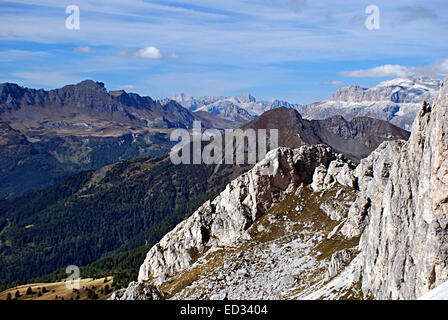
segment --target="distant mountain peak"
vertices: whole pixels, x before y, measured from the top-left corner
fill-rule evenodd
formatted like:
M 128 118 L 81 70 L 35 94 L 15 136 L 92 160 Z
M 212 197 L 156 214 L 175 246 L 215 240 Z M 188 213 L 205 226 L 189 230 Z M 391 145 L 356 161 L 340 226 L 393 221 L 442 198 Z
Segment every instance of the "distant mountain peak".
M 233 97 L 232 98 L 242 103 L 247 103 L 256 102 L 255 96 L 254 98 L 251 94 L 245 93 L 244 94 L 240 94 Z
M 115 97 L 118 97 L 124 94 L 126 94 L 126 91 L 124 90 L 115 90 L 113 91 L 109 91 L 109 94 Z
M 367 88 L 356 85 L 341 88 L 333 93 L 332 100 L 336 101 L 353 102 L 368 102 L 383 101 L 420 103 L 422 99 L 429 96 L 434 97 L 439 89 L 440 85 L 440 79 L 429 77 L 411 77 L 409 78 L 398 78 L 382 82 L 375 86 L 370 88 Z
M 194 97 L 190 95 L 186 95 L 185 93 L 180 93 L 176 94 L 172 96 L 172 100 L 192 100 L 193 98 Z
M 82 81 L 77 84 L 74 85 L 77 86 L 81 86 L 96 87 L 98 86 L 104 88 L 105 86 L 105 84 L 101 82 L 96 81 L 88 79 Z
M 105 87 L 105 84 L 101 82 L 97 82 L 92 80 L 87 79 L 80 82 L 76 84 L 68 85 L 65 86 L 60 89 L 56 89 L 59 90 L 66 90 L 68 89 L 75 88 L 83 90 L 93 90 L 102 91 L 106 93 L 107 91 Z

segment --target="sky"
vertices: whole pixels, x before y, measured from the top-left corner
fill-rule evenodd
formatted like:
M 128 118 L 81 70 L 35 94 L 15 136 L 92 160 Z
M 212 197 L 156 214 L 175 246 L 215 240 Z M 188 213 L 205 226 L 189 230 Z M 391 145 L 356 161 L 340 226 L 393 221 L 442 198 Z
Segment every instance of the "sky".
M 182 92 L 194 96 L 230 96 L 248 92 L 259 100 L 280 99 L 302 104 L 328 99 L 332 92 L 343 86 L 357 84 L 368 87 L 388 79 L 413 76 L 432 76 L 442 78 L 448 75 L 448 6 L 446 0 L 413 1 L 409 0 L 192 0 L 163 1 L 125 0 L 28 0 L 10 1 L 0 0 L 0 82 L 13 82 L 27 87 L 51 89 L 88 79 L 103 82 L 109 90 L 121 89 L 160 99 Z M 74 28 L 76 21 L 72 7 L 79 8 L 79 28 Z

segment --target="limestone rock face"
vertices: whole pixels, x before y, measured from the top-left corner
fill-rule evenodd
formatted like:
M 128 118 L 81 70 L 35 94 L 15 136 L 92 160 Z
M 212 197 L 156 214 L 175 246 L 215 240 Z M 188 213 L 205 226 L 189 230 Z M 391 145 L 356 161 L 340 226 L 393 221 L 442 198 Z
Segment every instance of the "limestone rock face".
M 301 183 L 310 182 L 315 168 L 321 164 L 328 164 L 333 159 L 334 155 L 329 148 L 320 146 L 316 147 L 305 146 L 294 150 L 282 148 L 271 151 L 264 160 L 259 163 L 250 171 L 231 182 L 226 188 L 215 200 L 204 203 L 192 216 L 181 223 L 148 252 L 147 256 L 139 271 L 138 281 L 151 280 L 159 284 L 169 277 L 188 268 L 195 260 L 195 256 L 202 253 L 207 247 L 231 244 L 244 234 L 251 225 L 274 204 L 279 202 L 296 190 Z M 274 171 L 270 174 L 261 174 L 270 166 Z
M 424 104 L 413 125 L 409 141 L 400 148 L 400 143 L 385 143 L 356 169 L 360 182 L 361 192 L 354 204 L 353 211 L 342 231 L 347 235 L 352 236 L 362 233 L 359 246 L 363 294 L 370 294 L 379 299 L 414 299 L 448 279 L 448 235 L 447 231 L 448 219 L 448 138 L 446 134 L 448 127 L 448 80 L 443 83 L 440 93 L 433 106 Z
M 160 300 L 165 297 L 165 293 L 161 291 L 158 287 L 154 285 L 150 285 L 142 283 L 135 282 L 131 282 L 126 289 L 121 289 L 114 292 L 110 298 L 110 300 Z
M 339 274 L 339 272 L 343 269 L 344 265 L 346 262 L 351 260 L 353 254 L 350 250 L 346 249 L 344 250 L 338 251 L 333 254 L 331 258 L 329 266 L 328 265 L 327 278 L 329 279 Z
M 158 287 L 173 277 L 187 271 L 200 258 L 224 247 L 228 248 L 242 241 L 251 241 L 252 234 L 249 230 L 252 225 L 272 207 L 297 191 L 302 185 L 311 183 L 315 169 L 320 165 L 327 167 L 336 156 L 329 147 L 321 146 L 303 146 L 298 149 L 278 148 L 268 153 L 265 159 L 257 164 L 249 171 L 231 182 L 221 194 L 212 201 L 207 201 L 191 216 L 176 227 L 162 238 L 160 242 L 150 249 L 139 271 L 138 282 L 130 284 L 127 289 L 120 290 L 114 295 L 114 299 L 141 299 L 147 296 L 140 293 L 145 286 Z M 299 241 L 298 247 L 305 246 Z M 290 277 L 289 282 L 294 282 L 294 278 Z
M 338 155 L 336 160 L 332 161 L 328 167 L 322 165 L 317 168 L 316 169 L 313 176 L 313 181 L 311 185 L 312 189 L 316 192 L 321 191 L 327 189 L 336 183 L 338 183 L 343 186 L 346 186 L 352 188 L 356 188 L 357 184 L 356 178 L 353 171 L 355 166 L 352 162 L 346 159 L 340 155 Z
M 381 212 L 381 203 L 384 190 L 389 181 L 390 171 L 394 162 L 398 157 L 405 142 L 400 139 L 395 141 L 385 142 L 378 147 L 369 157 L 363 159 L 352 173 L 359 191 L 357 198 L 349 210 L 348 219 L 340 231 L 348 238 L 360 236 L 368 222 L 372 212 Z

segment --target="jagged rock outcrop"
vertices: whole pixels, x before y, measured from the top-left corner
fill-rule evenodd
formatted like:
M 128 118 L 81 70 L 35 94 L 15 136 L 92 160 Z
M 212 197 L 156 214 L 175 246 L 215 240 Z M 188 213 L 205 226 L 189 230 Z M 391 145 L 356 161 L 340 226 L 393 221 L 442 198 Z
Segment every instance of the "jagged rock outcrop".
M 369 223 L 369 212 L 379 210 L 378 207 L 381 203 L 381 198 L 386 186 L 389 181 L 390 171 L 396 158 L 399 156 L 401 149 L 406 142 L 402 140 L 397 140 L 382 143 L 369 157 L 362 160 L 356 168 L 351 174 L 359 190 L 358 196 L 349 211 L 348 219 L 340 231 L 348 237 L 353 237 L 360 236 L 363 231 L 365 226 Z
M 353 171 L 356 166 L 351 161 L 346 159 L 342 156 L 338 155 L 336 160 L 332 161 L 328 167 L 328 168 L 322 165 L 317 168 L 314 173 L 313 177 L 313 181 L 311 185 L 312 189 L 317 192 L 327 189 L 333 185 L 333 184 L 338 183 L 341 185 L 357 189 L 357 180 L 354 175 Z
M 247 231 L 254 223 L 274 205 L 280 202 L 293 192 L 303 183 L 311 184 L 314 169 L 320 165 L 328 166 L 335 156 L 329 147 L 321 146 L 304 146 L 299 149 L 278 148 L 268 153 L 266 158 L 249 171 L 231 182 L 221 194 L 212 201 L 207 201 L 191 216 L 162 238 L 162 240 L 149 251 L 146 258 L 139 271 L 138 282 L 143 283 L 149 281 L 155 285 L 159 285 L 169 278 L 183 272 L 193 265 L 198 258 L 213 247 L 229 246 L 242 239 L 246 240 L 250 239 L 250 235 Z M 273 171 L 267 174 L 266 168 L 273 168 Z M 135 290 L 132 286 L 127 290 Z M 129 292 L 127 296 L 133 296 Z
M 271 151 L 264 160 L 257 164 L 253 169 L 231 182 L 221 194 L 212 201 L 208 201 L 202 206 L 189 218 L 180 224 L 149 251 L 145 260 L 140 269 L 138 281 L 152 280 L 158 285 L 167 278 L 188 268 L 195 260 L 195 256 L 201 254 L 209 247 L 227 245 L 234 242 L 263 214 L 274 204 L 280 202 L 289 194 L 295 191 L 301 183 L 310 182 L 315 168 L 321 164 L 328 165 L 334 156 L 330 149 L 323 147 L 305 146 L 296 150 L 281 148 Z M 262 174 L 262 170 L 272 166 L 274 170 L 272 174 Z
M 159 300 L 163 299 L 166 295 L 160 288 L 154 285 L 147 284 L 139 282 L 131 282 L 126 289 L 121 289 L 114 292 L 110 298 L 110 300 Z

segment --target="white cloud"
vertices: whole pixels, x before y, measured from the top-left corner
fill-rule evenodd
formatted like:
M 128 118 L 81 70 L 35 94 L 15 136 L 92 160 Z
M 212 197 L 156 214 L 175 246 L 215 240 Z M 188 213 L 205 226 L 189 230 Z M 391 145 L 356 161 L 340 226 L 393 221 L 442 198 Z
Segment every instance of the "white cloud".
M 177 55 L 173 53 L 168 55 L 163 55 L 161 51 L 157 48 L 153 46 L 148 46 L 137 51 L 132 55 L 138 58 L 139 58 L 155 60 L 160 60 L 164 59 L 169 60 L 177 60 L 181 58 Z M 126 49 L 124 49 L 117 55 L 124 57 L 129 56 L 132 54 L 130 50 Z
M 135 56 L 139 58 L 151 59 L 155 59 L 158 60 L 163 58 L 163 56 L 160 50 L 157 48 L 153 46 L 148 46 L 135 52 L 134 55 Z
M 74 52 L 79 53 L 92 53 L 93 51 L 93 49 L 91 47 L 87 46 L 81 46 L 76 48 L 75 47 Z
M 365 78 L 388 77 L 392 76 L 405 77 L 409 76 L 410 72 L 409 68 L 399 65 L 394 65 L 388 64 L 369 69 L 365 69 L 353 71 L 347 71 L 341 72 L 342 76 L 350 77 Z
M 435 77 L 448 75 L 448 59 L 443 59 L 445 60 L 440 60 L 430 65 L 413 67 L 409 67 L 400 65 L 393 65 L 389 64 L 376 67 L 370 69 L 366 69 L 351 71 L 346 71 L 339 73 L 343 76 L 349 77 L 364 78 L 371 78 L 394 77 L 399 77 L 426 76 L 431 76 Z

